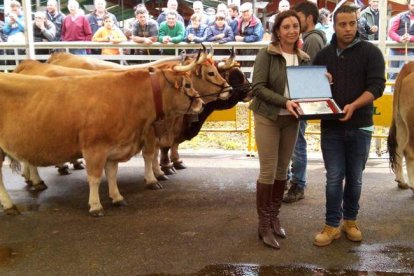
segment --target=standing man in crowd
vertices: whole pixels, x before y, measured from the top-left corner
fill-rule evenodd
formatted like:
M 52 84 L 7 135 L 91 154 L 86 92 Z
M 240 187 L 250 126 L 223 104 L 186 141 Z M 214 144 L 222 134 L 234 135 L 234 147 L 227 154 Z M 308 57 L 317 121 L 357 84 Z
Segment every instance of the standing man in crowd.
M 239 16 L 239 6 L 235 4 L 229 4 L 228 6 L 229 16 L 230 16 L 232 20 L 237 19 Z
M 397 15 L 391 19 L 391 26 L 388 33 L 389 37 L 394 41 L 404 44 L 406 44 L 410 42 L 414 42 L 414 26 L 410 23 L 414 21 L 414 0 L 408 0 L 408 11 L 401 13 Z M 390 48 L 390 55 L 414 55 L 414 49 L 394 48 Z M 394 67 L 400 68 L 404 65 L 405 61 L 391 61 L 391 67 L 396 68 Z M 397 75 L 395 73 L 390 75 L 390 79 L 395 79 Z M 404 51 L 407 50 L 407 53 Z
M 362 240 L 362 234 L 357 224 L 357 218 L 362 185 L 362 176 L 369 153 L 373 127 L 373 101 L 381 96 L 385 87 L 385 65 L 383 56 L 380 50 L 373 44 L 360 39 L 357 30 L 357 19 L 355 7 L 342 5 L 334 14 L 334 26 L 335 32 L 330 45 L 321 50 L 315 57 L 314 64 L 327 66 L 327 70 L 331 77 L 331 87 L 333 98 L 346 115 L 340 120 L 321 120 L 321 146 L 326 172 L 326 214 L 325 225 L 322 231 L 314 237 L 314 246 L 325 246 L 341 236 L 340 224 L 347 237 L 350 241 L 358 242 Z
M 379 0 L 370 0 L 369 2 L 369 6 L 362 11 L 361 13 L 361 17 L 365 19 L 370 27 L 370 31 L 373 33 L 368 35 L 368 40 L 378 40 L 378 36 L 379 16 L 379 9 L 378 11 Z
M 51 22 L 47 20 L 46 15 L 45 13 L 39 11 L 35 13 L 35 19 L 33 22 L 33 31 L 34 41 L 37 42 L 49 42 L 54 41 L 55 37 L 56 31 L 55 25 Z
M 179 14 L 177 10 L 178 8 L 178 4 L 177 0 L 168 0 L 167 4 L 167 8 L 159 15 L 156 21 L 157 21 L 159 27 L 161 24 L 161 23 L 166 21 L 167 15 L 168 12 L 172 11 L 177 13 L 177 20 L 180 21 L 184 26 L 184 21 L 183 17 Z
M 307 143 L 305 137 L 305 133 L 307 125 L 307 120 L 301 120 L 299 126 L 299 131 L 292 159 L 292 163 L 291 170 L 292 174 L 289 191 L 283 199 L 283 202 L 288 203 L 292 203 L 304 198 L 304 193 L 306 186 L 307 154 Z M 313 2 L 305 1 L 295 6 L 295 10 L 298 14 L 301 24 L 301 30 L 303 42 L 303 51 L 309 55 L 312 61 L 320 50 L 326 45 L 327 41 L 323 31 L 314 29 L 319 16 L 319 12 L 317 6 Z
M 58 10 L 58 5 L 56 0 L 48 0 L 47 5 L 46 16 L 48 20 L 54 24 L 56 31 L 55 38 L 54 36 L 54 41 L 61 41 L 61 31 L 63 22 L 65 18 L 64 14 Z

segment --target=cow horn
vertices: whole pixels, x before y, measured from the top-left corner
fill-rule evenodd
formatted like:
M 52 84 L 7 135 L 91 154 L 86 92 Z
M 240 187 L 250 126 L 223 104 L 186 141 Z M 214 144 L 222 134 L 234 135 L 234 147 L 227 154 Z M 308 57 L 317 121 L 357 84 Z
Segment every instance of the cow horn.
M 207 58 L 207 53 L 206 55 L 205 51 L 199 51 L 199 52 L 198 56 L 196 60 L 197 60 L 197 64 L 202 64 Z
M 194 61 L 187 65 L 175 65 L 172 67 L 173 71 L 178 72 L 186 72 L 191 70 L 197 65 L 197 61 L 200 56 L 200 52 L 199 52 L 197 57 Z
M 214 51 L 214 49 L 211 43 L 210 45 L 210 51 L 207 57 L 208 59 L 212 59 L 213 57 Z

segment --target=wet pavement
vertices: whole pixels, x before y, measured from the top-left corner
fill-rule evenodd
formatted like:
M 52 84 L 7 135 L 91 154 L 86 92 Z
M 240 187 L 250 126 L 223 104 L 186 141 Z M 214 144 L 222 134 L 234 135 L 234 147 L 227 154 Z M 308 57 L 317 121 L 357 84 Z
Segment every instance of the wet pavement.
M 0 209 L 0 275 L 276 275 L 414 275 L 414 197 L 410 190 L 399 190 L 394 182 L 386 159 L 370 159 L 365 173 L 359 221 L 364 236 L 363 243 L 350 242 L 343 236 L 328 247 L 320 248 L 312 245 L 314 235 L 322 229 L 324 220 L 324 170 L 322 160 L 316 156 L 310 160 L 308 171 L 309 186 L 304 199 L 296 203 L 283 205 L 280 216 L 288 235 L 287 239 L 280 240 L 281 250 L 273 250 L 262 245 L 257 238 L 257 217 L 255 207 L 255 183 L 258 172 L 258 158 L 247 157 L 242 153 L 224 152 L 202 153 L 188 152 L 182 157 L 189 168 L 174 175 L 163 184 L 165 189 L 156 191 L 145 189 L 143 178 L 143 163 L 140 157 L 135 158 L 119 167 L 119 187 L 129 206 L 120 208 L 111 206 L 106 181 L 101 186 L 101 202 L 105 209 L 105 218 L 89 217 L 87 204 L 89 192 L 84 171 L 72 171 L 70 176 L 59 176 L 54 168 L 42 168 L 40 173 L 49 188 L 43 192 L 33 193 L 26 189 L 23 178 L 4 167 L 3 172 L 7 188 L 22 214 L 15 217 L 7 216 Z

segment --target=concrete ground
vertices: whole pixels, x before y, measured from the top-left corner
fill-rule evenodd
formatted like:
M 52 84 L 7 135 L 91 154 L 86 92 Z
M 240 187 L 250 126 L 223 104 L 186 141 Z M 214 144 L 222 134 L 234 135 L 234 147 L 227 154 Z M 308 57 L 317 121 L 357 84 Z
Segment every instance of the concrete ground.
M 6 185 L 14 201 L 22 212 L 20 216 L 8 216 L 0 211 L 0 275 L 253 275 L 388 275 L 414 273 L 414 198 L 411 191 L 398 189 L 386 159 L 370 159 L 365 172 L 359 220 L 364 237 L 363 243 L 350 242 L 343 236 L 328 247 L 322 248 L 315 247 L 312 243 L 314 235 L 323 228 L 325 205 L 324 187 L 325 179 L 323 163 L 319 157 L 313 158 L 309 161 L 308 176 L 309 186 L 306 192 L 306 198 L 296 203 L 282 206 L 280 217 L 288 235 L 287 239 L 280 240 L 281 250 L 273 250 L 264 246 L 257 238 L 257 216 L 255 206 L 255 183 L 258 172 L 258 157 L 247 157 L 242 153 L 225 152 L 201 153 L 190 152 L 183 155 L 183 159 L 189 168 L 170 177 L 169 181 L 163 182 L 165 189 L 156 191 L 145 189 L 143 178 L 143 163 L 140 156 L 119 167 L 119 187 L 129 206 L 121 208 L 111 206 L 105 181 L 101 187 L 101 201 L 105 209 L 105 218 L 93 218 L 88 215 L 88 187 L 84 171 L 74 171 L 68 176 L 59 176 L 54 167 L 42 168 L 40 172 L 49 188 L 41 193 L 32 193 L 27 190 L 22 178 L 5 167 L 3 171 Z

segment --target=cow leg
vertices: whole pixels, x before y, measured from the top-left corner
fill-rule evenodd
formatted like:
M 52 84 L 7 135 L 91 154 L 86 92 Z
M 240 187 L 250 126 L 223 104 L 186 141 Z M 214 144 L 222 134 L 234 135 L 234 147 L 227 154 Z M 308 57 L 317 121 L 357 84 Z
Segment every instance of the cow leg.
M 167 175 L 171 175 L 176 173 L 176 172 L 171 161 L 169 157 L 169 152 L 170 148 L 168 147 L 161 147 L 161 153 L 160 162 L 161 170 Z
M 109 192 L 109 196 L 112 200 L 113 205 L 118 206 L 126 206 L 128 205 L 119 191 L 117 182 L 118 162 L 111 161 L 107 161 L 106 165 L 105 166 L 105 174 L 108 182 Z
M 13 203 L 8 193 L 5 188 L 3 180 L 2 169 L 5 156 L 3 152 L 0 149 L 0 202 L 4 208 L 4 212 L 8 215 L 16 215 L 20 214 L 20 213 L 17 208 Z
M 68 175 L 70 174 L 69 170 L 69 166 L 67 164 L 63 163 L 61 164 L 59 164 L 55 166 L 59 169 L 58 170 L 59 175 Z
M 185 164 L 184 164 L 182 160 L 180 160 L 178 150 L 179 144 L 177 143 L 173 143 L 172 147 L 170 148 L 171 160 L 173 163 L 174 168 L 178 170 L 186 169 L 187 168 Z
M 398 187 L 401 189 L 407 189 L 410 187 L 409 186 L 406 182 L 403 173 L 403 165 L 404 149 L 406 148 L 408 140 L 408 133 L 406 129 L 406 126 L 401 122 L 402 121 L 398 119 L 395 121 L 396 125 L 396 134 L 397 144 L 395 160 L 395 173 L 396 179 L 394 180 L 398 183 Z M 407 166 L 408 168 L 408 163 Z
M 164 181 L 169 179 L 168 176 L 166 176 L 160 165 L 158 161 L 159 160 L 158 153 L 160 153 L 161 152 L 158 146 L 156 148 L 152 162 L 152 168 L 155 176 L 158 181 Z
M 30 177 L 30 168 L 31 164 L 30 166 L 27 162 L 22 162 L 23 164 L 23 169 L 22 176 L 24 177 L 25 181 L 28 186 L 32 186 L 33 184 Z
M 142 150 L 142 154 L 144 159 L 145 167 L 145 174 L 144 178 L 146 185 L 147 188 L 152 190 L 163 189 L 163 187 L 158 181 L 154 174 L 153 169 L 153 164 L 154 154 L 156 150 L 155 139 L 147 141 Z
M 26 165 L 27 165 L 29 172 L 30 177 L 29 182 L 30 180 L 31 185 L 27 184 L 29 185 L 29 190 L 32 191 L 42 191 L 48 188 L 46 184 L 44 182 L 40 177 L 38 172 L 38 168 L 34 166 L 27 164 L 23 164 Z
M 103 208 L 100 202 L 99 192 L 99 188 L 105 164 L 106 164 L 106 156 L 100 155 L 92 151 L 90 152 L 83 152 L 84 159 L 85 159 L 87 175 L 89 186 L 90 191 L 89 196 L 89 204 L 90 208 L 89 211 L 90 215 L 96 217 L 102 217 L 104 214 Z

